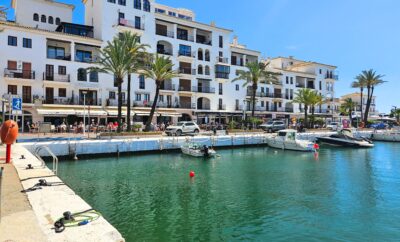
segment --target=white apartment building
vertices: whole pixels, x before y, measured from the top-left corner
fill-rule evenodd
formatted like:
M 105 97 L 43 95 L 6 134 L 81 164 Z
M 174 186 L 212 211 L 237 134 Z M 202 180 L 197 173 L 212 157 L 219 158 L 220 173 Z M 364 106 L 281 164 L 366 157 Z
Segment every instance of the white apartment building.
M 364 113 L 366 109 L 367 99 L 367 93 L 364 93 L 363 96 L 363 101 L 362 110 L 361 108 L 361 97 L 359 92 L 354 92 L 356 93 L 352 93 L 341 96 L 341 100 L 340 98 L 341 103 L 344 103 L 346 99 L 350 98 L 356 105 L 356 107 L 354 111 L 354 117 L 360 117 L 362 111 L 362 113 Z M 369 112 L 369 116 L 378 116 L 379 114 L 378 110 L 376 108 L 376 96 L 373 96 L 372 99 Z
M 181 73 L 179 77 L 165 82 L 161 90 L 155 122 L 186 120 L 194 120 L 199 123 L 214 122 L 225 123 L 232 119 L 242 119 L 245 113 L 250 113 L 249 89 L 242 87 L 244 81 L 230 82 L 236 75 L 236 70 L 245 70 L 244 65 L 248 62 L 260 61 L 261 53 L 238 43 L 237 36 L 232 39 L 233 31 L 210 24 L 200 23 L 196 21 L 194 12 L 186 9 L 178 9 L 158 4 L 151 0 L 83 0 L 85 8 L 85 25 L 72 23 L 73 5 L 61 3 L 51 0 L 12 0 L 12 6 L 15 10 L 15 21 L 0 21 L 0 83 L 0 94 L 16 95 L 22 97 L 24 113 L 17 117 L 20 124 L 28 122 L 50 122 L 58 124 L 64 121 L 71 122 L 82 120 L 84 114 L 102 124 L 115 120 L 117 113 L 117 89 L 112 75 L 100 73 L 89 73 L 85 70 L 95 62 L 100 50 L 110 40 L 123 31 L 130 31 L 139 35 L 142 43 L 149 45 L 148 52 L 170 56 L 175 68 Z M 269 67 L 281 73 L 281 85 L 272 86 L 262 83 L 257 91 L 257 115 L 266 118 L 287 118 L 300 115 L 301 107 L 290 103 L 296 90 L 302 87 L 314 88 L 326 97 L 334 98 L 334 84 L 337 78 L 334 73 L 336 67 L 317 63 L 279 57 L 271 60 Z M 133 120 L 146 122 L 155 92 L 155 83 L 151 80 L 145 80 L 143 76 L 132 75 L 131 95 Z M 322 115 L 332 115 L 333 106 L 326 104 L 318 111 Z M 123 96 L 126 97 L 127 88 L 125 79 L 123 86 Z M 126 107 L 122 111 L 126 116 Z

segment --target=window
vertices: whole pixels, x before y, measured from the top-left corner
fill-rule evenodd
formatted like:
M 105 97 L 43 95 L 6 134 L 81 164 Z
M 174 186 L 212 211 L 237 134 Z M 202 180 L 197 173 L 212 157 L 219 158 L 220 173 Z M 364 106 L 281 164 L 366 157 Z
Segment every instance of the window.
M 290 84 L 293 85 L 293 77 L 290 77 Z
M 138 101 L 141 101 L 141 94 L 136 94 L 136 99 L 134 100 Z
M 264 107 L 264 101 L 261 101 L 261 107 Z
M 32 40 L 28 38 L 23 38 L 23 47 L 26 48 L 32 48 Z
M 215 69 L 216 78 L 229 79 L 230 67 L 230 66 L 221 65 L 217 65 L 216 64 Z
M 150 94 L 144 94 L 144 100 L 148 102 L 150 101 Z
M 319 90 L 322 90 L 322 81 L 319 81 Z
M 125 19 L 125 14 L 123 12 L 119 12 L 118 14 L 118 18 L 121 19 Z
M 116 1 L 114 0 L 106 0 L 111 3 L 116 3 Z
M 237 84 L 235 85 L 236 91 L 239 91 L 239 85 Z
M 209 66 L 205 66 L 205 75 L 210 75 L 210 67 Z
M 32 102 L 31 93 L 31 86 L 23 86 L 22 89 L 22 99 L 23 103 L 30 103 Z
M 118 4 L 124 6 L 126 6 L 126 0 L 118 0 Z
M 143 3 L 143 10 L 147 12 L 150 12 L 151 9 L 149 0 L 144 0 Z
M 47 58 L 54 59 L 64 59 L 65 57 L 65 49 L 61 47 L 48 46 L 47 51 Z
M 137 16 L 135 16 L 135 28 L 138 29 L 142 29 L 141 24 L 141 18 Z
M 48 21 L 49 24 L 53 24 L 54 22 L 53 17 L 51 16 L 49 16 Z
M 134 0 L 134 8 L 137 9 L 141 10 L 141 0 Z
M 36 12 L 33 16 L 33 21 L 39 21 L 39 16 Z
M 264 89 L 265 91 L 264 87 L 261 87 L 261 93 L 264 93 Z
M 155 8 L 155 12 L 158 13 L 164 14 L 166 11 L 163 9 Z
M 41 21 L 42 23 L 46 23 L 46 16 L 45 15 L 41 15 Z
M 223 48 L 223 36 L 219 36 L 219 47 L 222 48 Z
M 144 75 L 139 75 L 139 88 L 141 89 L 145 89 L 145 79 Z
M 76 52 L 76 57 L 75 61 L 84 62 L 91 62 L 92 60 L 92 53 L 90 51 L 86 51 L 78 50 Z
M 58 91 L 58 96 L 61 97 L 66 97 L 66 88 L 59 88 Z
M 58 74 L 61 75 L 66 75 L 66 66 L 58 66 Z
M 77 77 L 78 81 L 87 81 L 87 73 L 86 69 L 82 68 L 79 68 L 78 70 Z
M 223 84 L 221 83 L 219 83 L 219 95 L 222 95 L 223 93 Z
M 8 36 L 8 45 L 11 46 L 17 46 L 17 37 L 13 36 Z
M 174 12 L 169 11 L 168 14 L 170 16 L 176 17 L 176 13 Z
M 191 46 L 181 45 L 179 47 L 179 55 L 182 56 L 186 56 L 190 57 L 191 55 Z
M 209 50 L 205 50 L 205 61 L 210 61 L 210 54 Z
M 90 71 L 89 77 L 89 81 L 92 82 L 98 82 L 98 72 L 94 71 L 92 71 L 91 73 Z
M 202 65 L 199 65 L 198 68 L 198 74 L 202 75 L 203 73 L 203 69 Z
M 162 103 L 164 102 L 164 95 L 159 95 L 159 102 Z
M 17 95 L 17 85 L 8 85 L 8 94 Z
M 286 76 L 286 84 L 289 84 L 289 78 L 290 77 Z
M 223 101 L 220 97 L 219 102 L 219 109 L 222 110 L 223 108 Z
M 319 74 L 322 74 L 322 69 L 319 69 Z
M 114 91 L 110 91 L 109 94 L 109 99 L 111 99 L 115 100 L 116 96 L 115 92 Z
M 59 19 L 57 16 L 56 21 L 56 25 L 60 25 L 61 23 L 60 17 Z

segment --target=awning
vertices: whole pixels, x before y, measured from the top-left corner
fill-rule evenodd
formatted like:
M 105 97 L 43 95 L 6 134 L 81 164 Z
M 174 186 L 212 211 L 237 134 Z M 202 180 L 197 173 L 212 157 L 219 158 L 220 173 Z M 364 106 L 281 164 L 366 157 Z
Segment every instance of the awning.
M 159 116 L 160 115 L 164 117 L 182 117 L 182 114 L 181 113 L 173 112 L 167 112 L 157 111 L 157 115 Z
M 66 108 L 67 109 L 61 108 L 56 108 L 58 109 L 50 108 L 38 108 L 37 110 L 38 114 L 43 115 L 61 116 L 74 115 L 76 114 L 76 111 L 74 109 Z
M 118 116 L 118 110 L 112 109 L 106 109 L 106 116 L 108 113 L 108 116 Z M 127 111 L 123 110 L 122 111 L 122 115 L 125 116 L 127 115 Z M 132 110 L 131 114 L 132 116 L 134 112 Z
M 90 110 L 86 109 L 85 111 L 80 109 L 81 110 L 76 110 L 76 115 L 81 116 L 83 116 L 83 114 L 87 115 L 100 116 L 107 116 L 108 113 L 106 111 L 102 110 Z

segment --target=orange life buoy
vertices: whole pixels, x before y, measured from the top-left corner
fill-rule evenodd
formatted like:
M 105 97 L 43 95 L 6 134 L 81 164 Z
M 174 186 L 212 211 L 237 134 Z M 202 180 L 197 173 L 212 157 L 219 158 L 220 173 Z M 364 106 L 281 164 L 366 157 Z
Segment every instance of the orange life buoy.
M 15 121 L 11 120 L 8 120 L 4 122 L 1 128 L 1 139 L 2 143 L 7 144 L 12 144 L 16 141 L 18 134 L 18 125 Z

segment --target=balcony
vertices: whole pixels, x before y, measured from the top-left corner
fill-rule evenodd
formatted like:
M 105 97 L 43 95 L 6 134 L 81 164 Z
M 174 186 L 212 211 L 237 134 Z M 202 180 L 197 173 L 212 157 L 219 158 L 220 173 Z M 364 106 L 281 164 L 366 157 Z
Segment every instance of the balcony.
M 163 102 L 159 102 L 157 105 L 158 108 L 173 108 L 172 104 L 171 103 Z
M 112 99 L 108 98 L 107 100 L 106 98 L 106 105 L 109 106 L 118 106 L 118 99 L 114 98 L 116 99 Z M 127 100 L 122 100 L 122 105 L 127 105 Z
M 260 92 L 256 92 L 256 97 L 260 97 L 275 98 L 283 98 L 283 97 L 282 93 L 270 93 Z M 252 96 L 253 94 L 251 90 L 247 90 L 247 96 Z
M 62 82 L 66 82 L 66 83 L 70 82 L 70 74 L 64 75 L 49 73 L 44 72 L 43 75 L 43 81 L 51 81 Z
M 165 84 L 161 86 L 160 89 L 160 90 L 169 91 L 175 91 L 176 89 L 174 84 Z
M 192 35 L 179 35 L 178 33 L 177 38 L 178 39 L 187 41 L 194 42 L 194 36 Z
M 100 98 L 96 98 L 98 99 L 94 98 L 86 97 L 85 100 L 83 98 L 83 97 L 78 100 L 78 98 L 74 99 L 74 100 L 73 104 L 76 105 L 84 105 L 84 100 L 86 106 L 101 106 L 102 104 L 102 99 Z
M 196 75 L 196 69 L 181 67 L 180 67 L 178 71 L 179 71 L 179 74 Z
M 193 58 L 195 57 L 195 52 L 187 51 L 183 50 L 179 50 L 178 52 L 178 56 L 181 56 Z
M 44 104 L 50 104 L 67 105 L 73 105 L 73 98 L 63 97 L 52 97 L 54 98 L 47 97 L 49 98 L 45 97 L 47 98 L 41 102 Z
M 325 80 L 326 79 L 338 80 L 339 79 L 338 75 L 331 74 L 327 73 L 325 76 Z
M 193 86 L 192 88 L 192 92 L 203 93 L 215 93 L 215 88 L 209 87 L 197 86 Z
M 34 80 L 35 78 L 35 71 L 29 70 L 15 69 L 11 69 L 5 68 L 4 73 L 4 77 L 20 79 L 29 79 Z
M 185 102 L 181 102 L 177 107 L 177 108 L 184 109 L 195 109 L 195 105 L 191 103 Z
M 171 56 L 173 55 L 173 53 L 172 49 L 157 49 L 157 53 L 159 54 Z
M 236 60 L 235 62 L 235 60 L 231 58 L 231 65 L 238 66 L 244 66 L 244 65 L 243 61 L 239 60 Z
M 229 64 L 229 58 L 220 57 L 216 57 L 216 62 L 225 64 Z
M 226 105 L 224 104 L 219 104 L 218 106 L 218 110 L 226 110 Z
M 175 33 L 173 31 L 169 31 L 157 30 L 156 28 L 156 35 L 164 36 L 167 37 L 171 38 L 175 38 Z
M 197 38 L 196 43 L 207 45 L 212 46 L 212 41 L 210 40 L 199 40 L 199 38 Z
M 243 105 L 236 105 L 235 107 L 235 111 L 243 111 Z
M 122 26 L 133 28 L 139 30 L 145 30 L 144 24 L 142 23 L 127 19 L 121 18 L 120 18 L 118 23 L 121 27 Z
M 216 72 L 215 75 L 216 78 L 225 79 L 229 79 L 229 73 L 222 73 Z

